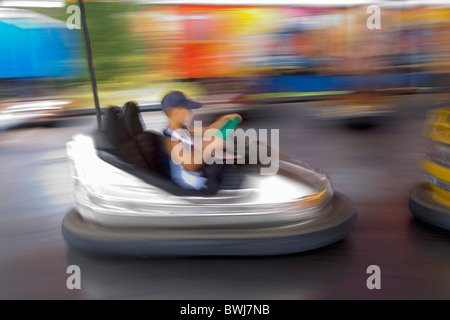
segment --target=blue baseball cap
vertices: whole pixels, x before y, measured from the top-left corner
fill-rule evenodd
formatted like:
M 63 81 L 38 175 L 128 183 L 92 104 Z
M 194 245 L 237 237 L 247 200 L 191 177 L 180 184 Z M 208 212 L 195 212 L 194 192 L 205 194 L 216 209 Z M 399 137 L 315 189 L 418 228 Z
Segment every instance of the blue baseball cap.
M 161 105 L 164 110 L 171 107 L 180 107 L 190 109 L 196 109 L 202 107 L 203 105 L 202 103 L 196 102 L 187 97 L 185 94 L 180 91 L 170 91 L 170 92 L 166 94 L 163 98 L 161 102 Z

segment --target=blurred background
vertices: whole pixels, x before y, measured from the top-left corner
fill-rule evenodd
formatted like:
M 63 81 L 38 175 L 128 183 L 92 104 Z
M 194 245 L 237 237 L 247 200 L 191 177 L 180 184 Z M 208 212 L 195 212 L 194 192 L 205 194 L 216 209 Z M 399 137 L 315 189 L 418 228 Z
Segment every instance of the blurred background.
M 84 1 L 101 107 L 120 105 L 129 100 L 135 100 L 141 105 L 157 105 L 165 91 L 172 89 L 182 89 L 195 98 L 208 102 L 238 103 L 247 105 L 267 102 L 314 100 L 358 93 L 382 94 L 386 97 L 425 90 L 441 90 L 448 85 L 450 45 L 450 9 L 445 3 L 409 1 L 342 1 L 339 5 L 324 1 L 277 2 L 263 1 L 251 1 L 244 6 L 232 2 L 178 1 L 148 1 Z M 61 0 L 39 1 L 0 1 L 0 32 L 2 36 L 0 82 L 0 107 L 2 128 L 27 119 L 37 112 L 64 115 L 64 111 L 94 109 L 81 29 L 69 29 L 73 12 L 66 9 L 78 2 Z M 372 13 L 367 13 L 367 6 L 378 3 L 380 10 L 380 29 L 368 29 L 367 21 Z
M 104 108 L 133 100 L 139 102 L 148 129 L 158 129 L 167 121 L 159 109 L 162 96 L 169 90 L 181 90 L 206 105 L 195 114 L 200 119 L 210 120 L 219 113 L 239 112 L 244 115 L 243 127 L 280 129 L 280 149 L 329 173 L 334 188 L 352 198 L 358 211 L 358 221 L 354 230 L 345 240 L 321 250 L 282 257 L 230 258 L 185 258 L 181 264 L 171 259 L 144 261 L 113 261 L 75 255 L 68 250 L 61 233 L 61 220 L 72 207 L 73 185 L 66 161 L 65 145 L 77 133 L 96 129 L 95 108 L 82 30 L 75 28 L 77 21 L 69 6 L 78 5 L 77 1 L 51 0 L 0 0 L 0 221 L 0 299 L 102 299 L 106 298 L 185 299 L 450 299 L 450 238 L 449 233 L 425 226 L 413 219 L 407 204 L 409 189 L 424 178 L 419 162 L 425 155 L 424 125 L 430 111 L 449 106 L 450 46 L 450 3 L 446 1 L 331 1 L 320 0 L 240 1 L 84 1 L 100 104 Z M 68 290 L 66 269 L 69 264 L 78 264 L 82 271 L 82 290 Z M 382 273 L 382 290 L 368 290 L 366 268 L 373 264 L 379 265 Z M 378 5 L 380 9 L 380 29 L 367 28 L 368 5 Z

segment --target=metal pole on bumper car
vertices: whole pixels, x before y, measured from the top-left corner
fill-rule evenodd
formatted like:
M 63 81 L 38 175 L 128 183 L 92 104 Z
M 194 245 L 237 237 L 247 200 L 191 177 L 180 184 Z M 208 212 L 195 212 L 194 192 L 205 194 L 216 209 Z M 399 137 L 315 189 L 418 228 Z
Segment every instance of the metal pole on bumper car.
M 78 4 L 80 9 L 81 19 L 84 37 L 85 46 L 86 50 L 87 60 L 90 76 L 93 93 L 96 112 L 97 121 L 98 129 L 101 130 L 102 128 L 101 110 L 100 109 L 98 94 L 94 68 L 93 64 L 93 60 L 90 42 L 88 30 L 87 25 L 85 10 L 83 0 L 78 0 Z

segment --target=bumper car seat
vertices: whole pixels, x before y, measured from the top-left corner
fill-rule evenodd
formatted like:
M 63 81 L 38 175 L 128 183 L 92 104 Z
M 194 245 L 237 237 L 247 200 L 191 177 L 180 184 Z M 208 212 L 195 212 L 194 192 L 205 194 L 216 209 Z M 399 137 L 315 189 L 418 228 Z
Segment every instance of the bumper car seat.
M 125 121 L 123 112 L 121 107 L 115 106 L 110 106 L 105 113 L 104 127 L 100 130 L 95 130 L 93 134 L 94 143 L 97 151 L 98 157 L 104 161 L 124 171 L 137 177 L 150 184 L 179 196 L 197 195 L 198 192 L 183 189 L 174 182 L 167 178 L 168 174 L 168 164 L 167 159 L 159 156 L 162 151 L 159 141 L 163 138 L 158 136 L 158 133 L 145 131 L 131 136 L 129 132 L 137 132 L 136 126 L 127 127 Z M 126 114 L 133 114 L 129 110 Z

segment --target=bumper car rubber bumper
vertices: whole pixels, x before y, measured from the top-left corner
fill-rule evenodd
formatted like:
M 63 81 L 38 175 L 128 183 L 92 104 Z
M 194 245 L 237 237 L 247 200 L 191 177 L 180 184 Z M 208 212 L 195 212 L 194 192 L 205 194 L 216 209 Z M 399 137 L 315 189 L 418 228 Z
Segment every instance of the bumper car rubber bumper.
M 62 233 L 67 243 L 71 246 L 87 253 L 109 256 L 128 256 L 147 257 L 170 256 L 256 256 L 289 254 L 307 251 L 327 246 L 344 238 L 351 230 L 356 222 L 356 211 L 350 199 L 340 193 L 336 192 L 331 200 L 332 209 L 310 220 L 288 225 L 259 228 L 175 228 L 137 228 L 105 227 L 85 221 L 78 212 L 74 209 L 67 213 L 62 224 Z
M 424 183 L 420 183 L 413 188 L 410 192 L 409 199 L 409 207 L 413 215 L 417 218 L 428 223 L 441 228 L 448 230 L 450 230 L 450 208 L 440 204 L 433 200 L 432 193 L 431 189 L 426 186 L 428 185 Z

